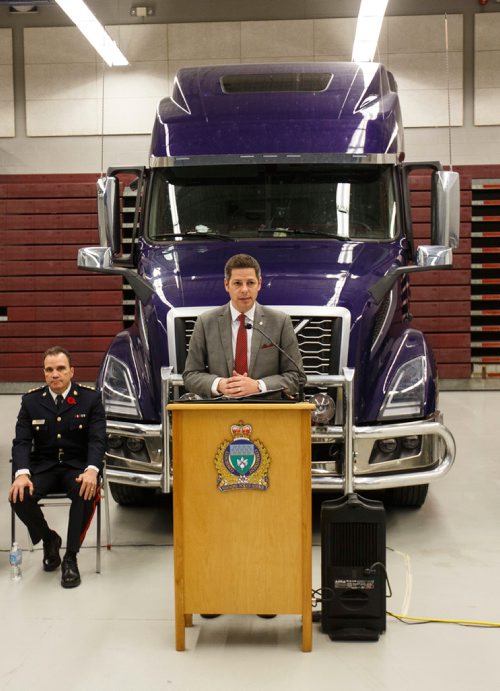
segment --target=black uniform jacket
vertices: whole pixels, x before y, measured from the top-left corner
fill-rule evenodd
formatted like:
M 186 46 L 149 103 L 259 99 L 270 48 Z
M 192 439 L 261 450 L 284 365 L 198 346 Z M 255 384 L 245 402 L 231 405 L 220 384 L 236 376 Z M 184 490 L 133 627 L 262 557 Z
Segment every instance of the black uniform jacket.
M 33 473 L 42 472 L 61 463 L 82 471 L 90 464 L 102 470 L 105 445 L 106 421 L 100 394 L 92 389 L 72 382 L 70 391 L 60 409 L 57 409 L 52 396 L 47 386 L 31 391 L 23 396 L 20 411 L 18 416 L 12 452 L 13 468 L 14 473 L 21 469 L 28 469 Z

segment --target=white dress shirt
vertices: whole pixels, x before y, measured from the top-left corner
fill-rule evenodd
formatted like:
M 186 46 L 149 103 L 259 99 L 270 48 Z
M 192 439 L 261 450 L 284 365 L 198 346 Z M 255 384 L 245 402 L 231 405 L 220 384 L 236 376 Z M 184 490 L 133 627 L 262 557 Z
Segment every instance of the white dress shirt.
M 232 348 L 233 356 L 235 356 L 236 348 L 237 336 L 240 325 L 239 318 L 241 313 L 230 303 L 231 322 L 232 332 Z M 245 314 L 245 324 L 253 324 L 256 306 L 255 304 Z M 211 388 L 212 394 L 214 396 L 219 396 L 218 385 L 222 377 L 217 377 L 214 381 Z M 247 351 L 249 357 L 250 355 L 253 329 L 247 329 Z M 261 380 L 258 380 L 259 385 L 259 389 L 262 393 L 267 390 L 265 383 Z

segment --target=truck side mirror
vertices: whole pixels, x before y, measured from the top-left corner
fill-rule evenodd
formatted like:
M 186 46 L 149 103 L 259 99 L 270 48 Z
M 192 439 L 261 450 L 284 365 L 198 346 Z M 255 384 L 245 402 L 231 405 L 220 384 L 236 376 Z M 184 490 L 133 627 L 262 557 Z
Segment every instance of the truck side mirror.
M 416 264 L 418 267 L 430 269 L 430 268 L 451 267 L 453 264 L 453 255 L 451 247 L 436 245 L 427 246 L 425 245 L 421 245 L 417 248 L 416 259 Z
M 95 247 L 79 248 L 77 262 L 78 267 L 91 271 L 96 271 L 101 272 L 108 271 L 113 269 L 113 262 L 111 250 L 109 247 Z
M 119 209 L 119 184 L 116 177 L 111 177 L 103 176 L 97 180 L 97 202 L 99 234 L 100 243 L 102 247 L 109 247 L 113 256 L 119 255 L 121 248 L 120 216 Z
M 460 217 L 460 186 L 459 173 L 452 171 L 446 171 L 438 170 L 433 173 L 432 184 L 432 244 L 444 247 L 457 248 L 459 243 Z

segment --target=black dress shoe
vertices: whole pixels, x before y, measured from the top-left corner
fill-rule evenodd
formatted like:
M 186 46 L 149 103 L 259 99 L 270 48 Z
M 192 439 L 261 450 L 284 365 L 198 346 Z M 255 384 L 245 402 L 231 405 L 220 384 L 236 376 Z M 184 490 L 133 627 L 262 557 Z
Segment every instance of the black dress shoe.
M 78 568 L 76 557 L 70 556 L 65 556 L 62 561 L 62 570 L 61 585 L 65 588 L 71 588 L 79 586 L 81 582 L 80 574 Z
M 200 616 L 205 619 L 213 619 L 221 616 L 221 614 L 213 613 L 204 613 L 200 614 Z
M 257 616 L 264 619 L 271 619 L 276 617 L 278 615 L 274 614 L 258 614 Z
M 61 560 L 59 552 L 62 541 L 60 536 L 53 531 L 51 538 L 43 541 L 43 569 L 48 572 L 53 571 L 58 568 L 61 563 Z

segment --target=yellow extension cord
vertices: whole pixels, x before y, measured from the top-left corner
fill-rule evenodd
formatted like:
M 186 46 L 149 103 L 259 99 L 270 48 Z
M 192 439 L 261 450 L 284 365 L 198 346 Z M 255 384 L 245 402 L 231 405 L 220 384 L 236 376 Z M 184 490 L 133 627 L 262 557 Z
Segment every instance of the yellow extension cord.
M 474 627 L 495 628 L 500 628 L 500 623 L 498 622 L 446 619 L 415 617 L 401 614 L 397 614 L 387 611 L 386 614 L 400 621 L 409 625 L 413 624 L 437 623 L 458 625 Z M 406 565 L 406 591 L 403 606 L 403 611 L 407 610 L 411 597 L 411 585 L 412 581 L 411 572 L 410 559 L 409 555 L 388 546 L 387 549 L 403 558 Z
M 422 623 L 433 623 L 456 624 L 466 626 L 493 628 L 500 628 L 500 623 L 496 622 L 481 621 L 461 620 L 448 619 L 426 618 L 415 617 L 404 615 L 400 615 L 387 611 L 388 615 L 405 623 L 409 622 Z

